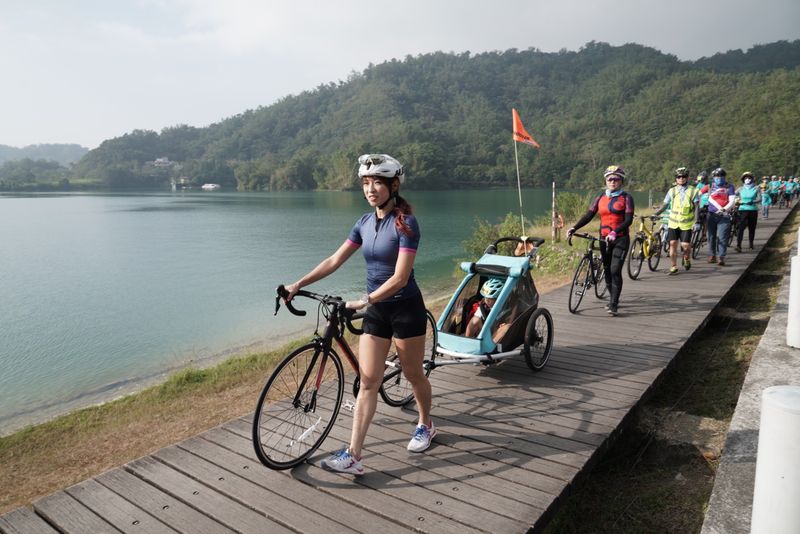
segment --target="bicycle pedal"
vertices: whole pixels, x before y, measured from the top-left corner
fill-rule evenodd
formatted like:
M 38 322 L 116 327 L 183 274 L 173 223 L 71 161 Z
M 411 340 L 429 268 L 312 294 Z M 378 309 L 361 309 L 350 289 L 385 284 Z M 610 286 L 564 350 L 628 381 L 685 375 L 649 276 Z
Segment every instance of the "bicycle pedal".
M 342 407 L 344 409 L 352 412 L 355 407 L 355 403 L 352 399 L 348 399 L 343 402 Z

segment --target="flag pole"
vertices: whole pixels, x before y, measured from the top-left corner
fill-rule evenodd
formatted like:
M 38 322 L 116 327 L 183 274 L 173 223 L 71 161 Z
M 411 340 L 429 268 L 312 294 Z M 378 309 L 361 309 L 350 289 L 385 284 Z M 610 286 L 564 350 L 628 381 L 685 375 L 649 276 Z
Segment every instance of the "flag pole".
M 522 205 L 521 186 L 519 167 L 518 158 L 517 147 L 517 143 L 518 142 L 514 141 L 516 170 L 518 185 L 519 204 L 520 208 L 521 226 L 521 236 L 525 236 L 523 209 Z

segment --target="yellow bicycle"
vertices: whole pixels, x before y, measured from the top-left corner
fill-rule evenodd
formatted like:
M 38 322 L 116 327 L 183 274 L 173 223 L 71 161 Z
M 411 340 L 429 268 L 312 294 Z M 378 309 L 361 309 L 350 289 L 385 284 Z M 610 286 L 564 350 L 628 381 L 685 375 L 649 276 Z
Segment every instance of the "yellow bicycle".
M 640 274 L 642 265 L 647 258 L 650 271 L 656 271 L 661 258 L 662 250 L 662 241 L 660 232 L 655 230 L 655 226 L 660 217 L 654 216 L 636 216 L 639 220 L 639 228 L 632 241 L 630 247 L 627 264 L 627 270 L 630 278 L 636 280 Z M 644 224 L 646 219 L 649 219 L 649 225 Z

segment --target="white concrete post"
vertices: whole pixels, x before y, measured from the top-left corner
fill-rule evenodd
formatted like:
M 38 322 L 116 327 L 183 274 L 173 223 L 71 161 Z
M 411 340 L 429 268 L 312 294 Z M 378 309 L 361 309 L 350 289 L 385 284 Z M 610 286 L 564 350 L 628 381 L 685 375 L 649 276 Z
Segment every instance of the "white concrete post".
M 790 267 L 789 292 L 789 299 L 787 317 L 786 342 L 790 347 L 800 348 L 800 228 L 798 228 L 798 239 L 797 243 L 798 249 L 798 254 L 791 258 Z
M 795 534 L 800 532 L 800 453 L 800 386 L 772 386 L 762 391 L 762 404 L 757 456 L 751 529 L 751 534 Z

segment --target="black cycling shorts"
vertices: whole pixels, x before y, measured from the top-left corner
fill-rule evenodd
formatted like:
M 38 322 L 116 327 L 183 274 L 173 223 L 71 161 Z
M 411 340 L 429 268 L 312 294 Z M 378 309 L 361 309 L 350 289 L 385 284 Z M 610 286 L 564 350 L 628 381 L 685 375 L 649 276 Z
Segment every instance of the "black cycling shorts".
M 668 228 L 667 240 L 670 241 L 677 240 L 683 243 L 690 243 L 692 235 L 692 230 L 682 230 L 678 228 L 672 228 Z
M 367 307 L 366 314 L 362 323 L 363 333 L 386 339 L 396 338 L 403 339 L 425 335 L 427 324 L 426 308 L 421 293 L 417 295 L 397 301 L 390 300 L 376 303 Z

